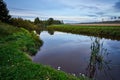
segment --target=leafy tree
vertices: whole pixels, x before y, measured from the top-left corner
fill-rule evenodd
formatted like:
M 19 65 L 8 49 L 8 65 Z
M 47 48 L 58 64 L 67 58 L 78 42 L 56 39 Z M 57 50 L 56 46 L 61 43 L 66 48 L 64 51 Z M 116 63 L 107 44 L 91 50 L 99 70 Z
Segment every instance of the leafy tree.
M 115 17 L 114 15 L 114 19 L 117 19 L 116 15 Z
M 34 22 L 35 24 L 39 24 L 40 22 L 39 18 L 37 18 L 39 17 L 35 18 Z
M 54 22 L 52 23 L 57 24 L 63 24 L 62 21 L 58 20 L 54 20 Z
M 63 21 L 57 20 L 52 19 L 54 18 L 50 18 L 47 20 L 40 20 L 37 16 L 34 21 L 34 24 L 38 26 L 39 27 L 43 28 L 47 26 L 47 25 L 58 24 L 63 24 Z
M 11 17 L 9 14 L 9 9 L 8 11 L 7 6 L 3 0 L 0 0 L 0 20 L 3 22 L 9 22 L 9 20 Z
M 52 25 L 54 23 L 54 19 L 53 18 L 49 18 L 47 22 L 49 24 L 47 25 Z

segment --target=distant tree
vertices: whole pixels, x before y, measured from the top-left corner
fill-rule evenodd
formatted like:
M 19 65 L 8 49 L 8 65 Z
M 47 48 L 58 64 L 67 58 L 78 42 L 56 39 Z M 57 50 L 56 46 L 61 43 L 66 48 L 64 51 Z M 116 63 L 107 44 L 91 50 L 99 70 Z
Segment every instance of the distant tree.
M 63 24 L 63 22 L 59 20 L 54 20 L 54 22 L 52 23 L 57 24 Z
M 53 18 L 49 18 L 47 22 L 49 24 L 47 25 L 52 25 L 54 23 L 54 19 Z
M 47 20 L 42 20 L 44 21 L 40 20 L 37 16 L 34 21 L 34 24 L 40 27 L 46 27 L 47 25 L 58 24 L 63 24 L 63 21 L 57 20 L 52 19 L 54 18 L 50 18 Z
M 3 22 L 9 22 L 9 21 L 11 17 L 9 14 L 9 9 L 8 11 L 7 6 L 3 0 L 0 0 L 0 20 Z
M 120 21 L 120 16 L 118 18 Z
M 118 17 L 114 16 L 114 20 L 118 19 L 116 18 Z
M 113 20 L 113 17 L 110 17 L 111 20 Z
M 40 22 L 39 18 L 37 18 L 39 17 L 35 18 L 34 22 L 35 24 L 39 24 Z

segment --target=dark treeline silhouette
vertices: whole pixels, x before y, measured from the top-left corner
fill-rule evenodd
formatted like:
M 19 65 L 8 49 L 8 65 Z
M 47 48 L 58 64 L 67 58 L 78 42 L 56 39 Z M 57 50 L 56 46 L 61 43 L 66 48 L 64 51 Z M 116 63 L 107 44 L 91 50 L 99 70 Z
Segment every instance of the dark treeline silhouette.
M 2 0 L 0 0 L 0 21 L 5 22 L 7 22 L 8 23 L 11 17 L 9 14 L 9 9 L 8 11 L 6 3 Z
M 93 22 L 81 23 L 82 24 L 120 24 L 120 16 L 113 16 L 115 17 L 110 17 L 109 20 L 105 20 L 103 17 L 102 20 L 98 22 Z
M 10 24 L 15 26 L 18 27 L 22 27 L 30 31 L 37 30 L 35 31 L 39 31 L 45 29 L 47 25 L 48 26 L 54 24 L 63 24 L 63 22 L 58 20 L 54 20 L 53 18 L 49 18 L 48 20 L 43 20 L 45 21 L 40 20 L 37 16 L 37 18 L 35 18 L 34 22 L 33 22 L 29 20 L 25 20 L 21 18 L 11 18 L 9 22 Z
M 50 18 L 47 20 L 40 20 L 37 16 L 34 21 L 34 25 L 35 24 L 39 26 L 45 27 L 49 25 L 56 24 L 63 24 L 63 21 L 57 20 L 52 19 L 54 18 Z
M 85 24 L 120 24 L 120 20 L 115 20 L 116 21 L 88 22 L 88 23 L 85 23 Z M 82 23 L 81 24 L 82 24 Z M 84 23 L 83 23 L 84 24 Z
M 120 16 L 115 16 L 111 17 L 111 20 L 118 21 L 120 21 Z

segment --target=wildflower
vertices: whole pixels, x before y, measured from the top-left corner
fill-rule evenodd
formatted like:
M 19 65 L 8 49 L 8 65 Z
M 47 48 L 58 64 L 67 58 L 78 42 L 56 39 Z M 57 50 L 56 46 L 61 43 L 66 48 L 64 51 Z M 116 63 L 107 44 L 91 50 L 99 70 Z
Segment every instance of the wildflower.
M 57 70 L 60 70 L 61 67 L 59 66 Z

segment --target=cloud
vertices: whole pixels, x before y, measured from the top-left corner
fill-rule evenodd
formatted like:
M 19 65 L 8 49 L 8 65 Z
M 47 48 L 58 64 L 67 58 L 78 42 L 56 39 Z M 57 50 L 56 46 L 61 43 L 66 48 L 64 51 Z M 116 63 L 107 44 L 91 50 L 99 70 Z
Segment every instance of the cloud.
M 38 17 L 42 20 L 46 20 L 51 17 L 57 20 L 62 20 L 66 23 L 73 23 L 88 22 L 97 21 L 100 19 L 96 18 L 94 18 L 98 16 L 95 14 L 81 15 L 83 16 L 77 15 L 79 16 L 71 15 L 68 16 L 68 15 L 65 16 L 64 14 L 64 16 L 55 14 L 53 15 L 48 15 L 43 12 L 42 13 L 38 11 L 26 9 L 17 8 L 13 8 L 10 10 L 10 14 L 14 17 L 20 17 L 24 19 L 31 19 L 29 20 L 34 21 L 35 18 Z
M 120 12 L 120 1 L 116 2 L 114 6 L 112 6 L 116 9 L 115 10 Z
M 86 16 L 93 17 L 97 17 L 97 15 L 91 14 Z
M 48 15 L 40 15 L 33 13 L 35 14 L 31 13 L 27 13 L 23 11 L 24 12 L 20 12 L 16 11 L 18 12 L 11 11 L 10 14 L 12 14 L 13 17 L 20 17 L 24 19 L 31 19 L 29 20 L 34 21 L 35 17 L 38 17 L 42 20 L 46 20 L 51 17 L 57 20 L 62 20 L 66 23 L 77 23 L 84 22 L 95 21 L 95 19 L 90 17 L 91 16 L 59 16 L 55 15 L 57 16 L 53 15 L 55 16 L 51 15 L 52 16 Z
M 97 15 L 102 16 L 106 13 L 103 12 L 96 12 Z
M 95 6 L 91 6 L 83 5 L 79 5 L 77 6 L 81 9 L 86 9 L 95 10 L 99 10 L 99 8 Z
M 13 16 L 19 16 L 17 17 L 25 16 L 32 17 L 36 17 L 40 15 L 32 13 L 31 13 L 24 11 L 26 12 L 22 11 L 23 12 L 15 11 L 10 11 L 10 14 Z
M 14 10 L 21 11 L 32 11 L 28 9 L 23 8 L 25 9 L 21 8 L 12 8 L 14 7 L 10 8 L 10 10 Z
M 10 8 L 10 13 L 13 17 L 17 17 L 28 18 L 32 18 L 39 17 L 41 14 L 42 16 L 46 14 L 45 13 L 38 11 L 28 9 L 22 8 Z
M 35 17 L 39 17 L 40 19 L 45 20 L 51 17 L 53 17 L 55 19 L 64 20 L 66 22 L 84 22 L 97 21 L 101 21 L 101 17 L 104 18 L 102 17 L 107 17 L 119 15 L 119 12 L 115 12 L 113 8 L 115 8 L 118 11 L 120 11 L 120 1 L 119 1 L 115 3 L 116 0 L 115 1 L 111 0 L 110 1 L 100 0 L 101 1 L 96 0 L 90 1 L 92 0 L 38 0 L 31 2 L 33 1 L 31 0 L 32 1 L 26 0 L 24 3 L 20 4 L 17 3 L 16 6 L 15 6 L 11 8 L 10 6 L 13 6 L 13 4 L 9 5 L 10 13 L 12 16 L 17 17 L 21 17 L 25 19 L 29 19 L 33 21 Z M 35 2 L 34 4 L 36 5 L 31 6 L 30 4 L 31 4 L 33 4 L 33 2 Z M 27 4 L 28 3 L 29 3 L 29 5 Z M 113 6 L 114 3 L 114 7 Z
M 73 22 L 71 21 L 76 22 L 74 21 L 78 22 L 84 20 L 84 21 L 88 19 L 87 18 L 82 16 L 81 17 L 79 16 L 71 16 L 73 15 L 69 16 L 64 16 L 58 15 L 57 14 L 55 15 L 56 14 L 53 15 L 48 14 L 50 15 L 46 14 L 44 13 L 46 12 L 42 12 L 42 13 L 38 11 L 32 10 L 21 8 L 11 8 L 10 10 L 10 14 L 14 17 L 21 17 L 25 19 L 29 19 L 28 18 L 32 19 L 32 22 L 35 17 L 39 17 L 40 19 L 45 20 L 51 17 L 55 19 L 67 21 Z M 88 17 L 89 17 L 89 16 L 88 15 Z

